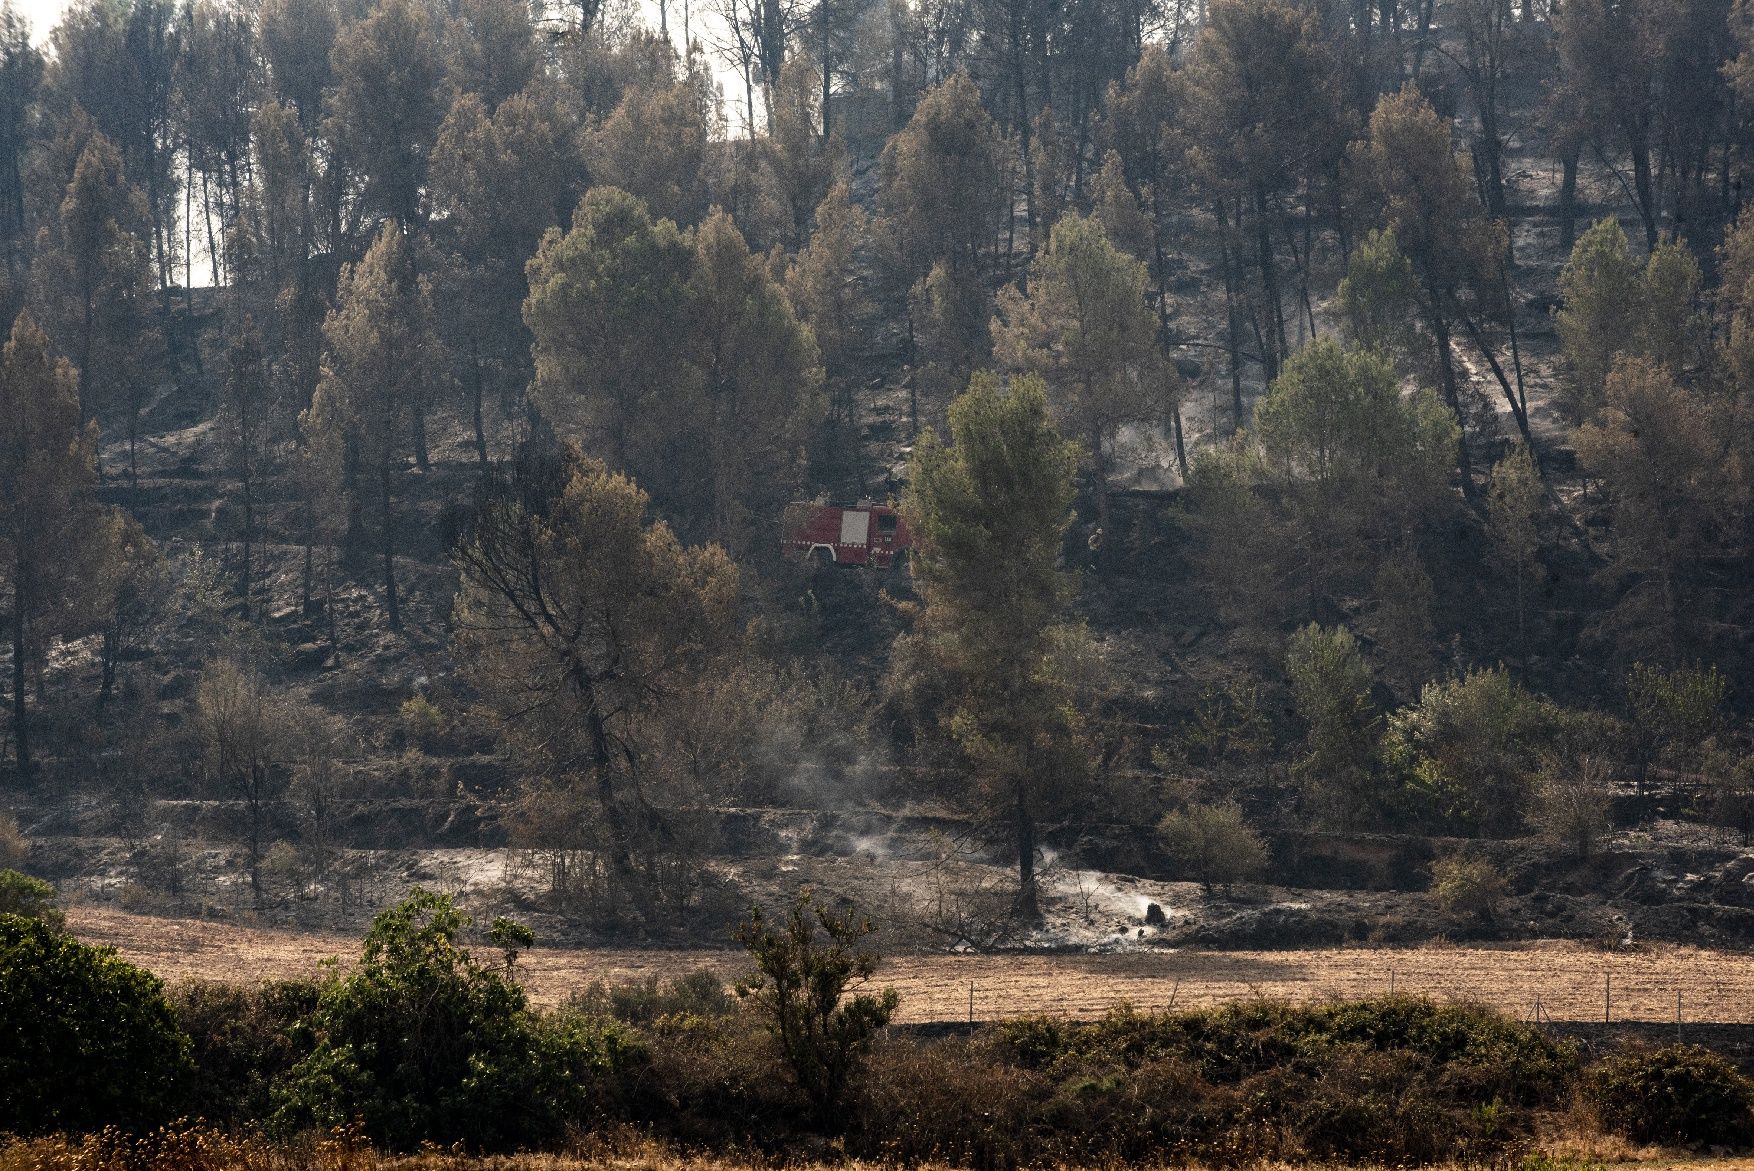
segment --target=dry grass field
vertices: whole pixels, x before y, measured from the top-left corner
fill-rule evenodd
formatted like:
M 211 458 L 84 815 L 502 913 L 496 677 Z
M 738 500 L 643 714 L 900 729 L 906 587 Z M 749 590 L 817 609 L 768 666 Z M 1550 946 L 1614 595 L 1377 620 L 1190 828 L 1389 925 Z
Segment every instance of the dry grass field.
M 1601 1020 L 1607 991 L 1613 1020 L 1674 1021 L 1678 993 L 1684 1021 L 1754 1024 L 1754 962 L 1737 954 L 1677 948 L 1608 953 L 1567 942 L 1516 945 L 1213 952 L 1156 950 L 1086 955 L 897 955 L 887 960 L 877 979 L 901 993 L 900 1022 L 964 1020 L 969 1014 L 971 982 L 975 1018 L 992 1019 L 1035 1013 L 1091 1017 L 1123 1001 L 1140 1007 L 1195 1006 L 1260 996 L 1298 1000 L 1367 996 L 1392 990 L 1487 1003 L 1518 1017 L 1531 1018 L 1538 1004 L 1544 1018 L 1565 1021 Z M 87 942 L 113 946 L 125 957 L 171 980 L 198 979 L 242 981 L 315 975 L 324 958 L 351 959 L 358 951 L 358 939 L 203 921 L 147 917 L 91 907 L 73 907 L 68 914 L 69 927 Z M 739 952 L 703 950 L 537 948 L 520 961 L 520 973 L 537 1003 L 556 1005 L 592 982 L 667 977 L 705 966 L 731 978 L 743 968 Z
M 413 1155 L 391 1156 L 343 1136 L 308 1135 L 288 1143 L 267 1142 L 258 1136 L 233 1136 L 197 1127 L 187 1130 L 171 1128 L 137 1142 L 111 1135 L 78 1145 L 61 1138 L 0 1141 L 0 1171 L 777 1171 L 894 1171 L 886 1165 L 842 1158 L 819 1162 L 798 1161 L 760 1162 L 751 1158 L 679 1153 L 649 1141 L 628 1135 L 597 1140 L 569 1153 L 533 1153 L 480 1157 L 434 1147 Z M 1754 1171 L 1754 1157 L 1709 1157 L 1654 1148 L 1632 1149 L 1611 1140 L 1606 1145 L 1569 1138 L 1536 1146 L 1550 1161 L 1546 1166 L 1584 1171 Z M 1312 1171 L 1332 1165 L 1267 1162 L 1252 1165 L 1251 1171 Z M 919 1171 L 938 1171 L 933 1165 L 922 1165 Z

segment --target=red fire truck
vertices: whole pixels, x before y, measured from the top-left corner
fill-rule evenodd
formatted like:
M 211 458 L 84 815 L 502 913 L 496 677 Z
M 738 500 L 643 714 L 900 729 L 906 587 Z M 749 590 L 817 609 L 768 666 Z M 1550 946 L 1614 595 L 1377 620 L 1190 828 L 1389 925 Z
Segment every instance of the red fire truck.
M 856 565 L 886 569 L 903 562 L 913 542 L 908 526 L 894 509 L 865 499 L 852 506 L 802 502 L 791 503 L 785 508 L 781 541 L 783 554 L 792 560 L 813 560 L 825 564 Z

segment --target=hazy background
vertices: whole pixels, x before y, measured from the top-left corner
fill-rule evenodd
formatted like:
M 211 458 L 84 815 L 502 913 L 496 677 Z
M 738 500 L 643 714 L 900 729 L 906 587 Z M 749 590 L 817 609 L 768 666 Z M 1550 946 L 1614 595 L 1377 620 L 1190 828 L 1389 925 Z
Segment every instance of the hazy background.
M 32 29 L 33 39 L 39 43 L 44 40 L 66 6 L 66 0 L 12 0 L 12 6 L 27 19 Z
M 689 4 L 689 30 L 694 39 L 702 44 L 712 68 L 714 76 L 725 96 L 724 112 L 733 133 L 743 129 L 744 111 L 741 103 L 730 99 L 739 92 L 739 78 L 715 49 L 723 40 L 723 24 L 705 0 L 692 0 Z M 33 42 L 43 44 L 71 0 L 10 0 L 12 7 L 23 15 L 30 24 Z M 680 54 L 686 50 L 683 41 L 683 0 L 670 0 L 669 36 Z M 660 26 L 657 0 L 637 0 L 637 7 L 652 29 Z

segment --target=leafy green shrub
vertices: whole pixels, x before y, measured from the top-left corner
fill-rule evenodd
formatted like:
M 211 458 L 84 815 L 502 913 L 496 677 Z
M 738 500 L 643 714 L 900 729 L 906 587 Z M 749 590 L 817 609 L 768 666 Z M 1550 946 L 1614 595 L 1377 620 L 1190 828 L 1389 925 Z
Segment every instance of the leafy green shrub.
M 448 722 L 442 711 L 424 696 L 416 695 L 404 701 L 399 708 L 399 719 L 406 741 L 430 752 L 441 740 L 448 726 Z
M 1240 807 L 1233 801 L 1217 804 L 1192 804 L 1186 809 L 1165 814 L 1156 827 L 1158 836 L 1165 850 L 1191 878 L 1202 883 L 1209 893 L 1216 884 L 1228 885 L 1257 877 L 1267 866 L 1268 851 L 1264 840 L 1246 821 Z
M 0 913 L 41 921 L 54 930 L 60 930 L 64 924 L 64 915 L 54 904 L 56 893 L 54 887 L 48 882 L 33 878 L 9 869 L 0 869 Z
M 276 1119 L 282 1126 L 340 1126 L 358 1118 L 374 1141 L 402 1150 L 427 1142 L 461 1143 L 474 1148 L 502 1149 L 555 1139 L 568 1122 L 590 1112 L 591 1075 L 622 1058 L 632 1045 L 602 1043 L 605 1035 L 567 1021 L 547 1022 L 529 1011 L 522 989 L 499 974 L 481 967 L 456 941 L 470 921 L 447 897 L 417 889 L 406 901 L 378 915 L 366 937 L 359 968 L 324 985 L 303 1028 L 311 1047 L 278 1088 Z
M 1688 767 L 1696 761 L 1701 750 L 1721 733 L 1724 720 L 1723 707 L 1729 680 L 1714 666 L 1686 666 L 1669 669 L 1646 663 L 1635 664 L 1627 676 L 1626 687 L 1636 746 L 1646 760 L 1666 762 L 1677 767 Z
M 1507 880 L 1489 860 L 1452 856 L 1434 861 L 1431 866 L 1431 895 L 1441 909 L 1450 914 L 1469 915 L 1484 921 L 1490 921 L 1509 892 Z
M 1375 799 L 1369 774 L 1381 723 L 1370 704 L 1371 676 L 1353 635 L 1343 627 L 1325 628 L 1313 623 L 1295 632 L 1287 644 L 1286 669 L 1297 713 L 1307 729 L 1302 751 L 1292 766 L 1330 822 L 1339 824 L 1357 823 L 1370 812 Z
M 1408 797 L 1425 806 L 1451 828 L 1495 836 L 1514 836 L 1522 831 L 1530 795 L 1529 777 L 1535 770 L 1540 752 L 1552 743 L 1563 722 L 1561 710 L 1517 684 L 1504 668 L 1474 669 L 1461 677 L 1424 686 L 1419 703 L 1392 714 L 1383 746 L 1385 760 L 1402 781 Z
M 735 1010 L 736 1002 L 729 987 L 711 969 L 701 968 L 662 984 L 657 976 L 609 984 L 598 980 L 572 998 L 571 1007 L 585 1014 L 609 1017 L 628 1024 L 648 1025 L 667 1017 L 692 1016 L 711 1018 L 725 1015 Z
M 105 1126 L 140 1127 L 163 1121 L 176 1112 L 192 1071 L 189 1040 L 179 1029 L 157 978 L 117 957 L 111 950 L 86 946 L 38 920 L 0 913 L 0 1088 L 0 1130 L 23 1134 L 86 1131 Z
M 1659 1049 L 1631 1052 L 1608 1057 L 1589 1068 L 1582 1084 L 1582 1095 L 1604 1128 L 1636 1142 L 1687 1145 L 1743 1145 L 1754 1135 L 1754 1085 L 1729 1060 L 1701 1047 L 1676 1044 Z
M 840 1107 L 876 1032 L 887 1024 L 899 1001 L 892 988 L 876 994 L 851 991 L 873 975 L 880 958 L 862 943 L 876 928 L 852 908 L 831 911 L 806 891 L 795 900 L 782 924 L 771 928 L 757 908 L 737 935 L 756 963 L 756 975 L 738 990 L 764 1021 L 820 1123 L 828 1123 Z

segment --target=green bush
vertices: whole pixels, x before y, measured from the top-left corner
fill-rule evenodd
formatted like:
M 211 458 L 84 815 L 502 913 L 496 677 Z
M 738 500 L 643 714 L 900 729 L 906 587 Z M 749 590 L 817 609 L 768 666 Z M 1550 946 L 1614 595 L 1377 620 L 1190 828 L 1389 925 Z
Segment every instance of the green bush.
M 177 1112 L 192 1071 L 189 1040 L 179 1029 L 158 979 L 118 958 L 111 950 L 86 946 L 39 920 L 0 914 L 0 1088 L 0 1130 L 23 1134 L 86 1131 L 112 1125 L 131 1129 L 163 1122 Z
M 398 713 L 402 731 L 407 742 L 430 752 L 441 740 L 448 726 L 448 722 L 442 711 L 424 696 L 414 695 L 400 705 Z
M 701 968 L 664 983 L 657 976 L 610 984 L 598 980 L 573 997 L 570 1007 L 584 1014 L 611 1018 L 628 1024 L 649 1025 L 668 1017 L 691 1016 L 710 1018 L 725 1015 L 736 1010 L 736 1002 L 729 987 L 711 969 Z
M 1448 914 L 1470 916 L 1483 921 L 1492 920 L 1502 902 L 1509 895 L 1509 885 L 1503 874 L 1488 860 L 1453 856 L 1432 862 L 1430 894 L 1439 907 Z
M 874 993 L 857 991 L 874 974 L 880 957 L 862 942 L 876 930 L 874 924 L 851 907 L 833 911 L 806 889 L 793 903 L 782 923 L 770 927 L 758 907 L 737 934 L 756 964 L 755 976 L 738 990 L 766 1025 L 820 1125 L 832 1125 L 879 1030 L 888 1024 L 899 1002 L 893 988 Z
M 1516 683 L 1504 668 L 1475 669 L 1457 678 L 1425 685 L 1419 703 L 1392 714 L 1383 745 L 1383 757 L 1404 786 L 1403 799 L 1423 808 L 1451 830 L 1505 837 L 1521 834 L 1530 798 L 1530 781 L 1541 752 L 1551 746 L 1565 722 L 1561 710 Z
M 64 924 L 64 915 L 54 904 L 56 893 L 54 887 L 47 882 L 30 877 L 11 869 L 0 869 L 0 913 L 41 921 L 54 930 L 60 930 Z
M 284 1127 L 344 1125 L 358 1118 L 374 1142 L 406 1150 L 427 1142 L 460 1143 L 474 1149 L 505 1149 L 557 1139 L 570 1120 L 592 1113 L 593 1075 L 622 1058 L 635 1046 L 606 1040 L 605 1030 L 542 1020 L 528 1009 L 522 989 L 500 974 L 480 966 L 456 941 L 470 920 L 446 897 L 417 889 L 406 901 L 378 915 L 366 937 L 361 964 L 348 975 L 334 977 L 321 989 L 314 1009 L 301 1025 L 311 1047 L 278 1087 L 276 1121 Z
M 1158 837 L 1165 851 L 1188 878 L 1199 881 L 1209 893 L 1217 883 L 1226 886 L 1256 878 L 1266 867 L 1269 855 L 1265 842 L 1246 820 L 1240 807 L 1234 801 L 1215 804 L 1193 803 L 1185 809 L 1164 814 L 1157 827 Z
M 1637 1142 L 1677 1145 L 1744 1145 L 1754 1134 L 1754 1085 L 1729 1060 L 1701 1047 L 1678 1044 L 1658 1049 L 1624 1053 L 1601 1060 L 1588 1070 L 1581 1091 L 1604 1128 Z

